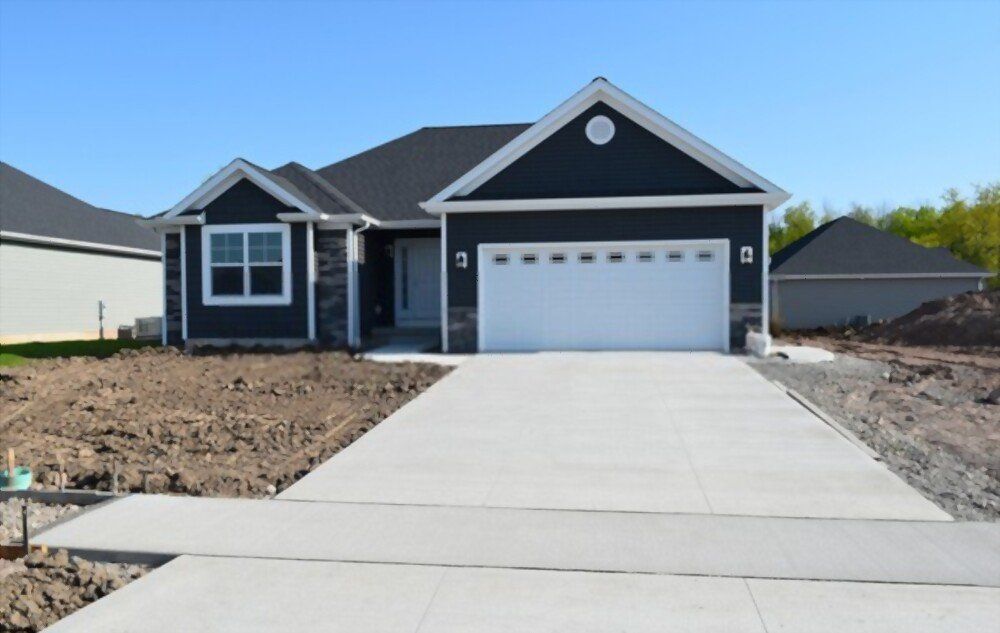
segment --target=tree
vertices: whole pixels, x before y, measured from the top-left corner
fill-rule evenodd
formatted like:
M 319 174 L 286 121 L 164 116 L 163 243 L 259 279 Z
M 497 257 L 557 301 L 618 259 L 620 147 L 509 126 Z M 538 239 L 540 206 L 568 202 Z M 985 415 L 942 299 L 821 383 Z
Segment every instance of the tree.
M 816 216 L 809 201 L 804 201 L 787 208 L 781 220 L 771 223 L 770 230 L 769 250 L 772 254 L 804 236 L 816 228 Z

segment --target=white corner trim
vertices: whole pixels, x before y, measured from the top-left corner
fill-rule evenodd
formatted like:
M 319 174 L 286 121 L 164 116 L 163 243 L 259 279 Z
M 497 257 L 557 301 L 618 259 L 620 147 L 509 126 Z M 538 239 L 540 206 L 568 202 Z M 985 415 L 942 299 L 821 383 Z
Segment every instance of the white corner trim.
M 186 342 L 188 339 L 188 312 L 187 275 L 188 261 L 186 255 L 186 229 L 182 227 L 180 234 L 180 261 L 181 283 L 182 340 Z
M 576 211 L 590 209 L 625 209 L 730 206 L 745 206 L 776 205 L 788 199 L 788 194 L 782 193 L 753 193 L 707 194 L 667 196 L 635 196 L 613 197 L 500 200 L 424 202 L 420 205 L 431 214 L 456 213 L 501 212 L 547 210 L 558 211 Z
M 0 231 L 0 239 L 26 243 L 61 247 L 116 254 L 136 255 L 148 257 L 160 257 L 161 251 L 105 244 L 83 241 L 7 231 Z
M 310 340 L 316 340 L 316 306 L 315 302 L 316 284 L 316 260 L 314 244 L 314 223 L 309 223 L 306 225 L 307 289 L 307 335 Z
M 246 178 L 285 204 L 298 208 L 304 212 L 317 217 L 323 214 L 311 204 L 290 192 L 262 174 L 259 169 L 242 159 L 237 158 L 206 181 L 164 215 L 164 219 L 173 218 L 192 208 L 202 208 L 242 179 Z
M 163 216 L 152 218 L 137 220 L 137 224 L 146 228 L 150 228 L 155 230 L 160 229 L 177 228 L 178 226 L 191 225 L 203 225 L 205 222 L 205 215 L 203 211 L 202 213 L 196 215 L 182 216 L 177 216 L 168 220 Z
M 354 231 L 353 227 L 349 226 L 345 230 L 345 243 L 347 275 L 347 304 L 346 308 L 347 312 L 347 344 L 349 348 L 354 348 L 355 295 L 356 281 L 355 277 L 354 258 Z
M 442 212 L 440 221 L 441 229 L 441 233 L 440 237 L 441 243 L 441 278 L 440 282 L 441 298 L 441 335 L 442 353 L 448 353 L 449 349 L 448 324 L 448 263 L 447 228 L 447 216 Z
M 424 229 L 441 228 L 443 225 L 443 220 L 432 218 L 427 219 L 405 220 L 395 220 L 383 221 L 377 226 L 382 229 Z
M 769 278 L 773 281 L 818 280 L 855 280 L 878 279 L 923 279 L 946 278 L 972 278 L 979 279 L 994 276 L 998 273 L 986 272 L 963 272 L 958 273 L 896 273 L 874 274 L 811 274 L 799 275 L 771 274 Z
M 290 305 L 292 301 L 290 225 L 283 223 L 261 224 L 232 224 L 206 225 L 201 228 L 201 258 L 202 304 L 206 306 L 271 306 Z M 282 237 L 282 295 L 250 295 L 249 265 L 247 262 L 249 257 L 248 236 L 249 232 L 280 232 Z M 216 296 L 212 294 L 211 266 L 211 235 L 221 233 L 243 233 L 244 263 L 240 266 L 244 272 L 244 296 Z
M 603 102 L 700 162 L 711 168 L 741 187 L 755 186 L 768 193 L 783 192 L 776 185 L 632 97 L 603 78 L 597 78 L 450 185 L 431 198 L 430 202 L 442 202 L 456 195 L 463 195 L 471 192 L 539 144 L 581 113 L 598 101 Z
M 768 274 L 770 261 L 769 246 L 769 229 L 768 216 L 769 208 L 765 205 L 762 210 L 762 237 L 760 254 L 761 272 L 761 304 L 762 324 L 761 329 L 762 333 L 765 337 L 769 336 L 769 322 L 770 318 L 769 309 L 769 291 Z

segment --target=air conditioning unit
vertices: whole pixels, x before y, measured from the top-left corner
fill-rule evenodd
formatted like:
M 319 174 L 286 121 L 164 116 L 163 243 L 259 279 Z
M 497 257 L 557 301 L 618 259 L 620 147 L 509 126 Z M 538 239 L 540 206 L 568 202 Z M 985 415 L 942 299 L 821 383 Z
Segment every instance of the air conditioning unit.
M 162 317 L 150 317 L 146 318 L 136 318 L 134 331 L 136 340 L 147 340 L 158 339 L 161 337 Z

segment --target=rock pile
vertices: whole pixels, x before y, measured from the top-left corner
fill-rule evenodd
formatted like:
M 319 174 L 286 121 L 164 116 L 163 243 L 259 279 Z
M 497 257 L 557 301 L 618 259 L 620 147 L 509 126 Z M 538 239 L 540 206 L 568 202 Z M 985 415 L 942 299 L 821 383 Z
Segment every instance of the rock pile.
M 64 549 L 53 553 L 36 551 L 14 563 L 5 563 L 13 568 L 3 569 L 0 575 L 0 631 L 39 631 L 78 609 L 108 594 L 148 572 L 143 566 L 96 563 L 77 557 L 70 557 Z
M 995 347 L 1000 346 L 1000 289 L 981 292 L 968 292 L 925 303 L 909 313 L 886 323 L 873 326 L 858 334 L 860 339 L 887 343 L 926 346 Z

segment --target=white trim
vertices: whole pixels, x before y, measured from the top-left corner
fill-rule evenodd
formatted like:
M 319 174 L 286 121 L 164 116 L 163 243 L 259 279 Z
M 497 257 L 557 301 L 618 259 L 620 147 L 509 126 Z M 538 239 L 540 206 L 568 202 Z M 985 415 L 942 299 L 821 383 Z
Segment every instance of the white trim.
M 448 353 L 449 349 L 448 324 L 448 270 L 447 225 L 447 215 L 443 212 L 440 219 L 441 223 L 441 277 L 441 337 L 442 353 Z
M 436 202 L 432 201 L 421 203 L 421 207 L 431 214 L 450 213 L 498 212 L 547 210 L 558 211 L 576 211 L 588 209 L 620 209 L 734 206 L 766 206 L 780 204 L 789 198 L 787 193 L 734 193 L 732 194 L 702 194 L 694 195 L 570 198 L 499 200 L 469 200 Z
M 455 195 L 463 195 L 471 192 L 539 144 L 596 102 L 603 102 L 700 162 L 711 168 L 741 187 L 754 186 L 768 193 L 785 193 L 777 186 L 624 92 L 604 79 L 597 78 L 559 106 L 443 190 L 431 198 L 430 202 L 443 202 Z
M 316 306 L 315 302 L 316 282 L 316 260 L 314 244 L 314 223 L 309 222 L 306 226 L 307 288 L 307 335 L 310 340 L 316 340 Z
M 161 251 L 162 285 L 162 306 L 161 329 L 161 346 L 167 346 L 167 307 L 167 273 L 166 250 L 166 233 L 160 234 Z
M 800 280 L 854 280 L 877 279 L 923 279 L 946 278 L 984 278 L 994 276 L 998 273 L 985 272 L 977 273 L 970 272 L 966 273 L 897 273 L 875 274 L 817 274 L 795 275 L 772 274 L 769 278 L 773 281 Z
M 137 220 L 137 224 L 146 228 L 157 229 L 164 229 L 186 225 L 201 225 L 205 223 L 205 215 L 203 211 L 202 213 L 196 215 L 180 216 L 170 219 L 165 219 L 164 216 Z
M 366 214 L 331 214 L 321 213 L 317 216 L 312 215 L 299 212 L 285 212 L 275 215 L 280 221 L 294 223 L 313 222 L 339 224 L 369 224 L 375 226 L 380 226 L 380 222 Z
M 347 344 L 349 348 L 354 348 L 354 327 L 355 305 L 355 290 L 356 284 L 354 262 L 354 232 L 353 227 L 347 227 L 345 237 L 345 242 L 347 277 L 347 333 Z
M 137 255 L 151 258 L 160 256 L 162 252 L 154 250 L 104 244 L 91 242 L 6 231 L 0 231 L 0 239 L 28 243 L 62 247 L 101 252 L 130 255 Z
M 244 178 L 249 180 L 285 204 L 298 208 L 304 212 L 318 217 L 323 214 L 311 204 L 288 191 L 260 172 L 260 170 L 243 159 L 237 158 L 206 181 L 164 215 L 162 219 L 171 219 L 192 208 L 202 208 Z
M 723 292 L 722 312 L 723 338 L 723 352 L 730 352 L 730 286 L 731 282 L 730 259 L 730 240 L 726 238 L 712 238 L 708 239 L 682 240 L 587 241 L 565 242 L 492 243 L 478 243 L 477 251 L 477 352 L 483 352 L 486 315 L 484 308 L 483 293 L 484 289 L 482 268 L 485 262 L 484 249 L 566 248 L 566 249 L 591 247 L 595 248 L 634 247 L 660 247 L 709 245 L 720 248 L 722 255 L 721 267 L 723 278 L 722 282 Z
M 271 306 L 288 305 L 292 304 L 291 261 L 291 246 L 290 225 L 283 223 L 257 223 L 253 224 L 228 224 L 208 225 L 201 227 L 201 258 L 202 304 L 206 306 Z M 248 234 L 262 232 L 280 232 L 282 239 L 282 295 L 250 295 L 250 290 L 249 257 Z M 244 262 L 239 266 L 244 272 L 244 296 L 216 296 L 211 293 L 211 235 L 221 233 L 239 233 L 243 235 L 243 244 Z
M 762 320 L 761 331 L 765 338 L 769 335 L 769 291 L 768 274 L 770 261 L 769 246 L 769 229 L 768 214 L 769 210 L 766 205 L 762 211 L 762 236 L 760 256 L 761 272 L 761 308 Z
M 585 127 L 585 133 L 588 139 L 594 144 L 599 146 L 604 145 L 611 141 L 615 135 L 616 129 L 612 120 L 606 116 L 602 115 L 598 115 L 591 118 L 587 123 Z M 596 137 L 594 132 L 593 127 L 602 123 L 606 123 L 610 129 L 607 138 Z
M 187 275 L 188 261 L 186 255 L 186 229 L 182 228 L 180 232 L 180 255 L 181 289 L 182 329 L 182 340 L 186 342 L 188 338 L 188 307 L 187 280 L 186 282 Z
M 430 229 L 442 227 L 442 221 L 435 218 L 430 218 L 426 219 L 406 220 L 397 220 L 383 221 L 376 226 L 382 229 Z

